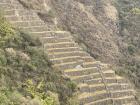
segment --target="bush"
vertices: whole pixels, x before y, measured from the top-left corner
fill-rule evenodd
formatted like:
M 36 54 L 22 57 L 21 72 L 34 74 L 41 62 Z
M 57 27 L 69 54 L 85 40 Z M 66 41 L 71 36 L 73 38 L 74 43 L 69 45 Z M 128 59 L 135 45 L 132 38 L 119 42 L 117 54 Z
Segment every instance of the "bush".
M 1 87 L 0 92 L 0 105 L 20 105 L 21 103 L 20 99 L 23 97 L 20 93 L 16 91 L 12 91 L 7 88 L 3 88 L 3 90 Z
M 0 65 L 4 65 L 8 62 L 7 61 L 6 57 L 3 51 L 1 49 L 0 51 Z
M 140 14 L 140 8 L 133 8 L 129 11 L 133 14 Z
M 136 51 L 136 47 L 133 45 L 129 45 L 128 47 L 128 51 L 132 56 Z
M 71 81 L 70 80 L 67 84 L 67 86 L 71 89 L 73 90 L 71 91 L 75 91 L 76 87 L 77 87 L 76 83 L 75 83 Z

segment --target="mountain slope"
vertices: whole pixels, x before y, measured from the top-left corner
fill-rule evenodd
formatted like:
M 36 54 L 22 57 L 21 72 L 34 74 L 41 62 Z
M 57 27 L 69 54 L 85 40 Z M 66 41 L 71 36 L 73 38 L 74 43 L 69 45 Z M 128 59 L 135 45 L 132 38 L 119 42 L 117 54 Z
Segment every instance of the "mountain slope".
M 118 56 L 117 51 L 119 52 L 114 37 L 117 34 L 113 34 L 114 30 L 117 33 L 115 28 L 105 31 L 110 28 L 102 23 L 108 20 L 108 19 L 104 21 L 100 22 L 99 16 L 95 16 L 91 11 L 93 5 L 85 4 L 88 2 L 80 1 L 74 1 L 70 0 L 64 1 L 60 0 L 56 1 L 46 1 L 49 5 L 47 8 L 43 10 L 39 8 L 36 8 L 36 3 L 32 6 L 27 6 L 28 2 L 19 1 L 27 8 L 36 10 L 36 11 L 42 20 L 43 20 L 48 24 L 45 24 L 41 21 L 39 21 L 40 25 L 38 26 L 36 22 L 33 26 L 34 21 L 39 20 L 32 10 L 28 12 L 24 9 L 15 1 L 14 4 L 17 3 L 19 7 L 13 14 L 16 19 L 14 21 L 12 17 L 6 16 L 6 18 L 16 25 L 23 29 L 28 31 L 35 35 L 44 36 L 40 38 L 43 42 L 44 51 L 45 50 L 47 51 L 54 68 L 60 69 L 62 71 L 68 73 L 67 75 L 73 80 L 79 84 L 84 82 L 84 85 L 80 85 L 80 91 L 84 97 L 79 97 L 82 104 L 96 104 L 96 103 L 100 104 L 104 104 L 104 101 L 107 101 L 107 104 L 126 104 L 130 102 L 133 105 L 137 104 L 134 102 L 133 104 L 133 99 L 135 100 L 133 92 L 131 94 L 131 88 L 124 86 L 126 88 L 123 90 L 122 84 L 128 84 L 128 82 L 124 79 L 118 76 L 110 69 L 108 65 L 98 62 L 87 54 L 88 53 L 83 52 L 75 42 L 73 42 L 73 38 L 71 38 L 71 35 L 64 31 L 60 31 L 59 27 L 70 31 L 74 34 L 76 33 L 83 36 L 77 38 L 77 42 L 85 48 L 89 48 L 89 52 L 91 53 L 91 48 L 88 46 L 101 45 L 96 49 L 93 47 L 96 53 L 100 50 L 99 52 L 103 52 L 108 52 L 108 48 L 115 49 L 110 51 L 107 61 L 113 60 L 114 63 L 118 60 L 113 58 L 114 56 Z M 101 11 L 106 10 L 102 12 L 107 12 L 106 16 L 113 21 L 111 21 L 111 25 L 116 22 L 116 9 L 111 6 L 110 2 L 105 2 L 101 1 L 103 2 L 98 2 L 99 4 L 104 3 L 101 5 L 106 5 L 115 12 L 114 14 L 108 14 L 109 9 L 105 8 L 101 8 Z M 28 20 L 28 26 L 21 24 L 17 24 L 18 22 L 25 23 L 25 16 L 26 18 L 32 13 L 35 15 L 30 19 L 35 19 L 33 20 Z M 91 90 L 96 88 L 98 79 L 101 80 L 102 85 L 101 87 L 103 89 L 96 93 L 95 90 Z M 110 89 L 113 84 L 115 84 L 119 86 L 118 91 L 114 86 L 112 92 Z M 77 52 L 78 56 L 73 58 L 70 54 L 76 55 L 74 52 L 70 53 L 71 50 Z M 88 43 L 88 39 L 92 41 L 97 39 L 98 44 L 92 42 Z M 89 72 L 85 70 L 91 68 L 93 70 L 90 72 Z M 106 45 L 107 44 L 104 40 L 108 41 L 110 46 Z M 46 3 L 42 2 L 44 6 L 47 6 Z M 84 70 L 87 72 L 81 72 L 81 69 Z M 106 53 L 101 57 L 106 57 Z M 98 57 L 93 54 L 97 60 Z M 95 31 L 95 39 L 93 39 Z M 94 67 L 98 69 L 94 71 Z M 21 7 L 24 12 L 21 12 Z M 101 48 L 103 45 L 105 49 Z M 114 16 L 111 19 L 110 16 Z M 104 33 L 106 37 L 104 35 L 100 35 Z M 65 55 L 66 51 L 68 55 Z M 96 72 L 92 74 L 90 73 L 92 72 Z M 108 24 L 110 25 L 110 20 Z M 76 37 L 77 35 L 73 35 Z M 92 1 L 89 2 L 92 3 Z M 78 53 L 81 52 L 81 54 Z
M 126 76 L 129 79 L 139 88 L 139 73 L 140 65 L 139 67 L 140 61 L 140 57 L 139 59 L 140 53 L 139 49 L 140 49 L 139 43 L 140 41 L 140 35 L 139 28 L 140 26 L 139 21 L 140 17 L 139 12 L 139 8 L 140 1 L 138 0 L 87 0 L 89 1 L 81 0 L 44 0 L 46 1 L 40 0 L 36 0 L 36 3 L 34 2 L 29 3 L 28 0 L 18 0 L 20 1 L 26 5 L 28 5 L 28 8 L 32 9 L 37 10 L 37 12 L 41 18 L 43 20 L 48 24 L 50 24 L 58 28 L 54 29 L 57 30 L 66 30 L 72 33 L 76 42 L 86 51 L 90 53 L 92 57 L 93 57 L 97 60 L 112 64 L 117 73 L 120 75 Z

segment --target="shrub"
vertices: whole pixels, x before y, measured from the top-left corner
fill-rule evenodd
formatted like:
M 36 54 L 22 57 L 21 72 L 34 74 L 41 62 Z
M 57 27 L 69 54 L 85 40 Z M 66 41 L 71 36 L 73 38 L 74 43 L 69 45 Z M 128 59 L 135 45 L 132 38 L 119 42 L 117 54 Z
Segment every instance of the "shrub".
M 128 51 L 131 55 L 135 53 L 136 49 L 137 48 L 133 45 L 129 45 L 128 47 Z
M 5 18 L 1 16 L 0 17 L 0 34 L 7 37 L 11 35 L 14 35 L 15 32 L 11 25 L 6 21 L 5 22 Z
M 129 11 L 133 14 L 140 14 L 140 8 L 134 7 L 136 8 L 133 8 Z
M 67 86 L 71 89 L 73 90 L 71 91 L 75 91 L 75 90 L 77 86 L 75 82 L 69 81 L 67 84 Z
M 5 57 L 4 51 L 0 50 L 0 65 L 5 65 L 7 62 L 6 55 Z
M 20 105 L 21 103 L 20 99 L 23 97 L 20 93 L 16 91 L 12 91 L 5 87 L 6 88 L 0 88 L 0 105 Z
M 39 83 L 36 85 L 35 86 L 32 80 L 27 80 L 27 83 L 25 85 L 27 86 L 26 89 L 29 94 L 31 94 L 31 96 L 35 99 L 41 100 L 39 101 L 43 104 L 41 105 L 59 105 L 59 102 L 58 95 L 54 93 L 49 91 L 48 92 L 40 91 L 43 90 L 44 86 L 45 86 L 43 81 Z
M 47 14 L 48 17 L 55 18 L 55 12 L 53 10 L 49 10 Z

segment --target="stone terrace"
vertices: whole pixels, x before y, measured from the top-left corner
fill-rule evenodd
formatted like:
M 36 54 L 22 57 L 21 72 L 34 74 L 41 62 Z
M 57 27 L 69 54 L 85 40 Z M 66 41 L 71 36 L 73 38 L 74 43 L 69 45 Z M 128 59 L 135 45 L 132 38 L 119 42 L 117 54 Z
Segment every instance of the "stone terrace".
M 110 69 L 109 65 L 101 63 L 100 61 L 97 61 L 93 58 L 86 52 L 82 50 L 74 40 L 70 33 L 65 31 L 56 31 L 55 27 L 52 25 L 48 25 L 41 20 L 38 16 L 35 11 L 26 9 L 17 1 L 19 0 L 0 0 L 0 8 L 4 11 L 4 15 L 7 20 L 15 26 L 30 33 L 34 36 L 34 35 L 39 37 L 43 44 L 44 50 L 48 55 L 49 58 L 52 63 L 54 68 L 61 70 L 64 74 L 65 75 L 78 84 L 80 93 L 79 96 L 80 105 L 138 105 L 135 99 L 135 92 L 130 83 L 122 77 L 116 75 L 114 71 Z

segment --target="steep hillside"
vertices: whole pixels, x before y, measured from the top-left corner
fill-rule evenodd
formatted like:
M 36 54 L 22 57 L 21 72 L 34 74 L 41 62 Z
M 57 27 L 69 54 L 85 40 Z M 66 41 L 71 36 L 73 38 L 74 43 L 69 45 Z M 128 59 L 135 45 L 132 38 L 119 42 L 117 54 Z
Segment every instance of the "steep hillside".
M 140 29 L 140 25 L 139 21 L 140 17 L 140 5 L 139 7 L 140 1 L 138 0 L 118 0 L 118 2 L 116 2 L 116 7 L 118 8 L 119 14 L 119 33 L 118 37 L 119 41 L 119 46 L 118 44 L 121 54 L 122 52 L 122 55 L 120 59 L 120 66 L 124 67 L 126 70 L 121 71 L 124 72 L 131 72 L 127 74 L 129 75 L 130 77 L 131 75 L 134 80 L 135 84 L 139 87 L 140 83 L 139 80 L 140 78 L 137 77 L 139 77 L 139 73 L 140 65 L 139 66 L 140 60 Z
M 13 28 L 11 24 L 9 24 L 1 15 L 0 18 L 0 105 L 59 105 L 63 105 L 70 104 L 70 99 L 73 95 L 73 94 L 76 90 L 76 86 L 73 82 L 66 78 L 61 74 L 61 72 L 53 70 L 51 67 L 51 65 L 48 60 L 47 56 L 44 52 L 41 46 L 41 43 L 36 38 L 32 38 L 31 36 L 26 33 L 19 30 Z
M 36 0 L 36 4 L 35 2 L 30 2 L 29 4 L 28 0 L 20 0 L 21 2 L 25 4 L 28 8 L 37 10 L 40 17 L 47 23 L 52 24 L 57 27 L 58 30 L 66 30 L 72 33 L 79 45 L 83 47 L 85 51 L 89 52 L 95 59 L 112 64 L 113 64 L 114 70 L 120 75 L 126 76 L 127 77 L 135 84 L 137 88 L 139 88 L 140 82 L 139 83 L 140 77 L 139 79 L 140 60 L 139 55 L 140 57 L 140 50 L 139 52 L 140 46 L 140 34 L 139 30 L 140 26 L 139 22 L 140 16 L 140 11 L 139 7 L 140 1 L 138 0 L 87 0 L 89 1 L 81 0 L 46 0 L 44 1 L 40 0 Z M 39 3 L 43 5 L 38 5 Z
M 29 8 L 37 10 L 39 15 L 44 21 L 57 27 L 57 29 L 67 30 L 72 33 L 75 38 L 76 41 L 88 52 L 96 59 L 105 62 L 113 64 L 116 70 L 120 75 L 125 75 L 126 76 L 135 83 L 138 88 L 139 86 L 139 72 L 140 66 L 139 68 L 140 57 L 139 59 L 140 53 L 139 49 L 140 41 L 140 34 L 139 30 L 140 26 L 139 22 L 138 22 L 140 18 L 139 11 L 140 6 L 139 8 L 140 1 L 138 0 L 87 0 L 89 1 L 81 0 L 36 0 L 36 2 L 34 2 L 26 0 L 18 0 L 20 1 Z
M 51 21 L 51 24 L 55 25 L 58 29 L 62 30 L 66 30 L 72 33 L 78 43 L 96 59 L 114 64 L 118 63 L 119 55 L 120 57 L 121 53 L 119 50 L 118 42 L 119 26 L 118 21 L 119 15 L 117 10 L 113 5 L 113 1 L 107 0 L 90 0 L 86 1 L 82 0 L 44 0 L 46 1 L 40 0 L 36 0 L 36 4 L 35 2 L 30 2 L 27 0 L 18 0 L 27 8 L 33 9 L 37 10 L 37 11 L 39 15 L 44 21 L 48 23 Z M 37 4 L 41 4 L 42 5 L 37 5 Z
M 125 1 L 103 0 L 50 0 L 2 0 L 0 3 L 1 7 L 5 10 L 5 18 L 18 28 L 30 33 L 32 35 L 38 36 L 42 44 L 38 43 L 27 35 L 23 32 L 21 32 L 12 28 L 8 28 L 8 36 L 19 34 L 22 40 L 12 42 L 10 48 L 9 46 L 4 49 L 3 54 L 5 54 L 10 51 L 17 55 L 17 59 L 14 58 L 14 62 L 18 61 L 18 64 L 22 61 L 23 56 L 27 59 L 28 63 L 17 65 L 10 65 L 10 68 L 18 66 L 22 72 L 17 80 L 25 81 L 22 88 L 14 89 L 17 91 L 23 90 L 22 94 L 25 98 L 29 95 L 31 100 L 37 98 L 39 102 L 46 105 L 49 101 L 51 104 L 59 104 L 59 102 L 63 105 L 76 104 L 78 103 L 71 99 L 76 89 L 75 83 L 73 83 L 70 79 L 76 82 L 79 88 L 80 93 L 75 101 L 79 100 L 81 105 L 125 105 L 129 103 L 131 105 L 137 105 L 137 103 L 134 89 L 132 84 L 124 78 L 117 75 L 112 69 L 116 70 L 118 74 L 128 77 L 138 88 L 139 86 L 139 37 L 139 23 L 137 22 L 139 19 L 139 5 L 129 5 L 132 4 L 139 3 L 139 0 L 134 1 L 124 0 Z M 30 52 L 32 48 L 37 50 L 37 54 L 34 55 L 34 51 Z M 13 48 L 13 43 L 19 46 Z M 3 57 L 7 57 L 7 55 L 2 55 L 2 63 L 3 61 Z M 26 72 L 26 70 L 33 70 L 32 72 Z M 5 95 L 6 98 L 11 99 L 8 95 Z M 20 52 L 24 54 L 20 57 Z M 11 42 L 8 37 L 8 43 Z M 22 43 L 24 46 L 19 47 Z M 45 58 L 47 54 L 49 58 Z M 112 68 L 108 65 L 112 64 Z M 14 29 L 16 32 L 12 33 Z M 62 74 L 68 77 L 62 76 Z M 43 76 L 43 79 L 39 78 Z M 101 63 L 106 62 L 107 64 Z M 42 72 L 42 67 L 44 68 Z M 30 78 L 26 80 L 29 76 Z M 5 92 L 1 94 L 6 94 Z M 103 62 L 96 61 L 98 60 Z
M 130 79 L 135 85 L 138 89 L 140 89 L 140 54 L 140 19 L 140 0 L 117 0 L 116 5 L 117 8 L 119 12 L 119 32 L 118 36 L 119 40 L 119 48 L 122 55 L 119 60 L 119 65 L 117 65 L 117 72 L 122 75 L 124 75 Z M 140 98 L 140 92 L 138 94 Z

